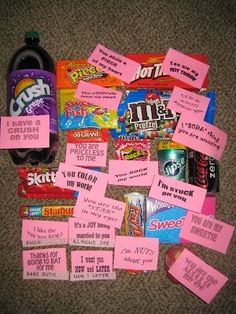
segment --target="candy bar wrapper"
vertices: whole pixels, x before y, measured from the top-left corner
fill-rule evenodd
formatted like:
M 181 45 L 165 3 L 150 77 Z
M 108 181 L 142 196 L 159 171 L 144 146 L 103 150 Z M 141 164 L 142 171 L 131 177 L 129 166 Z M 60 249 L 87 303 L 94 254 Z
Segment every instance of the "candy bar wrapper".
M 180 237 L 180 232 L 186 217 L 187 210 L 182 208 L 150 197 L 146 197 L 146 210 L 145 233 L 146 237 L 158 238 L 160 244 L 168 244 L 191 243 L 188 241 L 182 240 Z M 213 196 L 207 195 L 204 202 L 202 209 L 202 214 L 211 217 L 215 218 L 216 208 L 216 198 Z
M 150 141 L 146 139 L 142 140 L 128 140 L 116 139 L 115 142 L 116 155 L 116 159 L 121 160 L 130 160 L 149 161 L 150 159 Z
M 133 78 L 130 84 L 125 84 L 127 89 L 136 89 L 147 88 L 163 90 L 172 90 L 176 86 L 190 90 L 197 90 L 194 87 L 180 80 L 174 78 L 170 76 L 163 73 L 161 69 L 163 61 L 166 55 L 164 54 L 142 53 L 129 53 L 125 56 L 141 64 Z M 192 54 L 188 56 L 204 63 L 208 64 L 208 60 L 206 56 L 202 54 Z M 208 88 L 208 75 L 203 84 L 202 88 Z
M 74 206 L 66 205 L 60 205 L 62 206 L 54 205 L 45 206 L 37 205 L 29 205 L 25 206 L 21 206 L 19 211 L 20 213 L 20 217 L 23 218 L 33 218 L 52 217 L 69 217 L 73 216 L 73 214 Z
M 139 237 L 143 237 L 144 235 L 145 210 L 145 196 L 139 193 L 133 192 L 125 195 L 124 198 L 126 203 L 126 207 L 124 221 L 124 225 L 125 235 L 128 236 Z
M 81 80 L 95 84 L 104 87 L 120 87 L 124 86 L 124 82 L 106 73 L 97 67 L 90 64 L 85 60 L 58 60 L 56 63 L 56 69 L 57 89 L 76 89 L 77 85 Z
M 145 232 L 145 236 L 153 238 L 159 238 L 159 244 L 176 244 L 180 243 L 180 239 L 179 235 L 186 216 L 186 210 L 180 207 L 166 203 L 150 197 L 146 197 L 146 213 Z
M 55 186 L 55 180 L 57 168 L 42 167 L 18 167 L 18 172 L 19 176 L 22 180 L 18 186 L 18 195 L 24 198 L 47 199 L 74 199 L 74 192 L 71 190 L 62 188 Z
M 145 219 L 145 196 L 139 193 L 133 192 L 131 193 L 125 194 L 124 197 L 126 204 L 125 214 L 124 219 L 124 231 L 126 236 L 139 237 L 143 237 L 144 235 Z M 131 274 L 135 274 L 141 271 L 133 270 L 129 270 L 127 271 Z
M 87 142 L 85 143 L 92 142 L 109 142 L 110 137 L 109 130 L 107 129 L 86 128 L 85 128 L 77 130 L 68 130 L 68 138 L 67 136 L 68 143 L 76 143 Z
M 177 123 L 179 115 L 177 113 L 166 108 L 168 102 L 170 97 L 169 93 L 153 90 L 154 91 L 146 90 L 138 90 L 136 91 L 130 91 L 124 101 L 119 104 L 118 109 L 118 128 L 115 130 L 111 130 L 111 134 L 114 138 L 127 139 L 142 139 L 146 138 L 151 139 L 162 139 L 169 140 L 171 139 Z
M 74 97 L 75 89 L 63 89 L 58 91 L 59 105 L 60 110 L 59 119 L 59 123 L 61 130 L 66 130 L 86 128 L 91 128 L 100 129 L 104 128 L 109 129 L 117 128 L 117 112 L 113 110 L 104 108 L 99 106 L 82 101 Z

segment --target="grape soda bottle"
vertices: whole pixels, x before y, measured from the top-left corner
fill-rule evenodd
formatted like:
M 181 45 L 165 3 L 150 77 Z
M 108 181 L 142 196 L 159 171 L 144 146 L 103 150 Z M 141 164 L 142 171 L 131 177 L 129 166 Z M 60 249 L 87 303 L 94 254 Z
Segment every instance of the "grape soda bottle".
M 34 166 L 40 162 L 45 163 L 49 163 L 54 160 L 58 147 L 58 133 L 57 110 L 56 98 L 55 75 L 54 63 L 50 56 L 39 44 L 39 36 L 37 32 L 26 32 L 25 37 L 25 45 L 14 53 L 8 65 L 7 86 L 7 115 L 11 116 L 40 115 L 49 114 L 50 118 L 50 148 L 41 148 L 11 149 L 9 151 L 11 157 L 15 164 L 21 164 L 30 163 Z

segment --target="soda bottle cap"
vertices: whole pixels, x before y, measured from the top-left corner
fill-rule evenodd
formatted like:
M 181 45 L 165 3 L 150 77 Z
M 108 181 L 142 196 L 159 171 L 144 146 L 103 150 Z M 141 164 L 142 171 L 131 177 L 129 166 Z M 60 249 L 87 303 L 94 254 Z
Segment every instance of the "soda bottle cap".
M 39 39 L 39 35 L 38 32 L 34 31 L 29 31 L 25 33 L 25 39 L 32 38 Z

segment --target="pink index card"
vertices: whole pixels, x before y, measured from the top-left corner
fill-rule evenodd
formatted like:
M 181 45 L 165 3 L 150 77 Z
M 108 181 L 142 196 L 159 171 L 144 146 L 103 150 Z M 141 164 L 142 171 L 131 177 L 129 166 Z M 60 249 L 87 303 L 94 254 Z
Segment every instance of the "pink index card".
M 121 228 L 122 223 L 125 209 L 126 203 L 122 202 L 102 196 L 98 194 L 88 193 L 80 193 L 77 199 L 76 204 L 74 208 L 74 212 L 73 216 L 77 217 L 84 220 L 93 221 L 113 227 L 117 228 Z
M 72 272 L 70 274 L 70 280 L 73 281 L 100 280 L 112 280 L 116 279 L 116 274 L 113 270 L 113 251 L 97 251 L 88 250 L 84 251 L 71 251 L 71 268 Z
M 204 119 L 210 100 L 210 98 L 205 96 L 200 95 L 175 86 L 172 93 L 167 105 L 167 109 L 173 110 L 179 113 L 187 112 L 196 114 L 200 119 Z
M 66 154 L 66 163 L 74 165 L 84 166 L 99 167 L 106 167 L 107 151 L 108 143 L 104 142 L 105 143 L 88 143 L 84 142 L 82 143 L 67 143 Z
M 37 279 L 60 280 L 69 280 L 69 273 L 67 270 L 66 256 L 66 252 L 65 248 L 46 248 L 48 249 L 28 250 L 23 252 L 23 279 Z
M 49 115 L 42 115 L 38 116 L 21 116 L 1 117 L 1 121 L 0 128 L 1 126 L 0 135 L 1 136 L 0 143 L 0 149 L 23 148 L 40 148 L 49 147 Z
M 111 50 L 107 48 L 100 44 L 98 44 L 88 59 L 88 62 L 93 65 L 99 68 L 105 72 L 128 83 L 130 83 L 140 66 L 140 64 Z
M 38 220 L 22 219 L 22 239 L 23 247 L 42 246 L 47 245 L 68 244 L 68 222 L 53 221 L 49 221 L 45 220 L 44 221 Z
M 112 185 L 133 186 L 151 186 L 154 176 L 154 175 L 158 173 L 158 161 L 144 161 L 146 162 L 141 161 L 119 160 L 109 160 L 109 179 L 108 183 Z
M 201 213 L 202 214 L 206 216 L 208 216 L 212 218 L 215 218 L 216 212 L 216 196 L 214 195 L 209 195 L 207 194 L 204 201 Z M 191 241 L 180 238 L 180 243 L 192 243 Z
M 105 225 L 95 221 L 87 221 L 82 219 L 74 218 L 69 218 L 69 245 L 74 245 L 92 247 L 114 247 L 115 239 L 115 228 L 110 226 Z
M 103 87 L 90 83 L 81 80 L 78 85 L 76 91 L 74 95 L 74 97 L 82 100 L 83 101 L 102 106 L 103 107 L 116 111 L 122 97 L 122 92 Z
M 218 252 L 226 254 L 227 249 L 234 232 L 234 227 L 230 225 L 213 218 L 200 214 L 188 211 L 183 225 L 180 234 L 180 238 L 186 240 L 193 242 L 214 250 Z
M 188 250 L 184 249 L 183 251 L 176 260 L 170 268 L 168 272 L 176 279 L 204 301 L 209 304 L 215 296 L 224 285 L 227 282 L 228 278 L 210 266 Z
M 100 172 L 94 171 L 64 163 L 60 163 L 58 170 L 56 174 L 56 180 L 55 185 L 60 187 L 69 189 L 81 192 L 84 191 L 88 191 L 94 193 L 94 195 L 104 195 L 107 186 L 108 178 L 108 174 Z
M 207 190 L 187 183 L 166 177 L 164 176 L 156 175 L 154 178 L 149 194 L 150 197 L 172 204 L 183 208 L 197 212 L 201 212 L 207 191 Z
M 156 271 L 157 269 L 159 248 L 159 239 L 141 237 L 121 236 L 116 236 L 114 258 L 114 268 L 117 269 L 140 270 L 145 270 Z
M 223 131 L 216 127 L 204 121 L 189 113 L 182 113 L 176 127 L 172 140 L 187 146 L 208 156 L 215 158 L 216 160 L 220 160 L 223 154 L 227 141 L 227 134 Z
M 202 86 L 209 69 L 209 65 L 206 64 L 186 55 L 171 48 L 170 48 L 167 53 L 162 65 L 161 71 L 190 85 L 200 89 Z

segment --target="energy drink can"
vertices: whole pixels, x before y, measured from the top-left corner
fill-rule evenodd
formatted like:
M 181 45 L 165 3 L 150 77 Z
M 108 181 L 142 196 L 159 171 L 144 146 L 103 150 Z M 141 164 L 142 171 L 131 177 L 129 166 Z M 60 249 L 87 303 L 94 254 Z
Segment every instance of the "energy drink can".
M 186 180 L 186 166 L 187 154 L 187 150 L 186 146 L 180 144 L 172 141 L 159 141 L 157 145 L 157 152 L 159 164 L 159 174 L 165 176 L 181 181 L 185 182 Z

